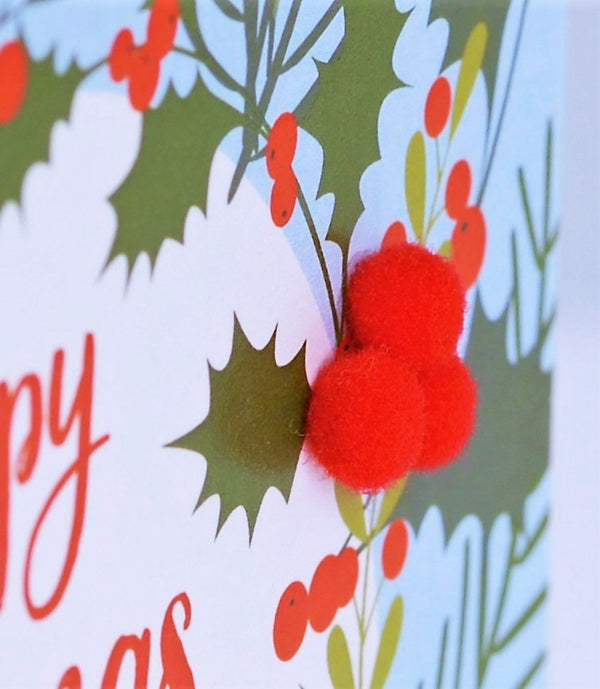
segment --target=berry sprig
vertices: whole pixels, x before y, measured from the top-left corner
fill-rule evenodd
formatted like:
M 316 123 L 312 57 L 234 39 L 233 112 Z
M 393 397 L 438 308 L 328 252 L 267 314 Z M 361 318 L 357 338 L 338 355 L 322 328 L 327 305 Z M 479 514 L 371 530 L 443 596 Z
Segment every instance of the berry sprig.
M 274 180 L 271 196 L 270 207 L 272 219 L 276 226 L 283 227 L 289 222 L 293 213 L 298 196 L 298 182 L 292 167 L 297 145 L 298 131 L 296 117 L 290 112 L 284 112 L 274 123 L 269 135 L 266 148 L 266 162 L 268 175 Z
M 428 471 L 445 466 L 461 453 L 473 431 L 475 419 L 476 389 L 468 369 L 455 352 L 463 328 L 465 293 L 457 272 L 447 260 L 417 244 L 405 243 L 387 247 L 359 262 L 349 281 L 347 292 L 347 336 L 345 345 L 338 349 L 333 360 L 320 370 L 313 384 L 306 425 L 307 443 L 312 454 L 331 476 L 355 491 L 374 492 L 384 489 L 413 470 Z
M 346 606 L 351 602 L 357 587 L 359 571 L 358 551 L 351 547 L 345 547 L 339 555 L 329 554 L 321 560 L 314 573 L 308 591 L 302 582 L 294 581 L 286 588 L 281 597 L 275 614 L 273 630 L 273 641 L 276 654 L 280 660 L 287 661 L 294 657 L 302 644 L 308 625 L 317 633 L 322 633 L 330 627 L 338 611 Z
M 26 50 L 20 41 L 11 41 L 3 46 L 0 50 L 0 126 L 8 124 L 16 118 L 25 100 L 29 78 L 29 63 Z
M 149 106 L 158 85 L 161 62 L 172 49 L 180 16 L 179 0 L 156 0 L 152 6 L 147 27 L 146 41 L 140 45 L 135 45 L 132 32 L 126 28 L 121 30 L 115 38 L 108 60 L 111 77 L 116 81 L 128 80 L 128 91 L 131 104 L 137 111 L 145 111 Z
M 277 657 L 285 663 L 295 657 L 302 645 L 309 625 L 317 634 L 330 630 L 327 645 L 328 666 L 332 680 L 342 673 L 350 686 L 383 686 L 388 674 L 401 637 L 403 608 L 402 597 L 396 594 L 385 616 L 383 627 L 371 625 L 385 584 L 395 581 L 403 571 L 409 548 L 409 532 L 406 522 L 397 518 L 385 527 L 386 522 L 403 489 L 397 486 L 379 501 L 370 496 L 360 506 L 361 517 L 356 517 L 363 525 L 357 532 L 353 527 L 346 543 L 354 536 L 362 542 L 358 550 L 345 545 L 339 555 L 327 554 L 316 567 L 309 588 L 299 581 L 292 582 L 284 591 L 279 600 L 273 623 L 273 643 Z M 351 601 L 353 605 L 358 635 L 358 647 L 355 654 L 351 652 L 346 640 L 346 634 L 339 623 L 334 625 L 338 611 L 346 607 Z M 377 650 L 371 673 L 371 683 L 364 684 L 366 670 L 365 651 L 372 636 Z M 380 568 L 372 568 L 373 545 L 379 541 L 381 545 Z M 379 573 L 379 581 L 372 581 L 375 570 Z M 367 509 L 370 515 L 368 528 L 365 520 Z M 348 617 L 343 625 L 352 624 Z M 345 650 L 340 658 L 341 648 Z
M 450 123 L 453 105 L 452 91 L 448 78 L 440 76 L 433 83 L 429 89 L 424 108 L 424 131 L 435 142 L 436 158 L 436 186 L 430 211 L 423 228 L 413 228 L 419 242 L 425 246 L 435 224 L 445 211 L 448 218 L 456 222 L 450 239 L 442 243 L 439 249 L 439 253 L 450 260 L 456 269 L 464 289 L 468 290 L 475 284 L 483 264 L 486 242 L 486 225 L 484 216 L 479 205 L 469 203 L 472 185 L 471 169 L 467 160 L 460 160 L 453 165 L 446 184 L 444 204 L 440 209 L 435 206 L 441 194 L 441 186 L 447 159 L 455 130 Z M 398 244 L 406 240 L 406 231 L 402 222 L 396 221 L 389 226 L 383 241 L 384 246 Z M 414 146 L 412 151 L 419 151 L 414 155 L 421 156 L 420 164 L 423 177 L 421 184 L 425 185 L 425 146 Z M 440 136 L 449 129 L 446 148 L 442 161 L 440 155 Z M 418 131 L 412 139 L 419 138 L 423 142 L 423 135 Z

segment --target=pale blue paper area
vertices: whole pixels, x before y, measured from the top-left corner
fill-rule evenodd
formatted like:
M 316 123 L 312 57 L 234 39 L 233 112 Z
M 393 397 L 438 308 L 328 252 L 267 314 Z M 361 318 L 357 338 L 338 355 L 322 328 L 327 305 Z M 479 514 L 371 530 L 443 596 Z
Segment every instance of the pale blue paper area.
M 521 273 L 523 343 L 526 351 L 537 341 L 536 312 L 539 283 L 528 251 L 516 180 L 516 169 L 524 167 L 533 201 L 533 214 L 539 225 L 542 211 L 545 122 L 551 116 L 555 127 L 554 151 L 555 171 L 561 169 L 558 154 L 560 144 L 564 17 L 561 6 L 535 1 L 529 7 L 515 77 L 483 206 L 488 225 L 488 257 L 480 280 L 484 309 L 490 318 L 498 318 L 506 304 L 512 280 L 509 237 L 513 226 L 517 231 Z M 395 593 L 405 596 L 405 626 L 389 685 L 416 689 L 422 679 L 424 689 L 435 686 L 438 654 L 444 617 L 450 618 L 447 664 L 443 686 L 453 687 L 456 667 L 456 629 L 460 612 L 462 573 L 465 541 L 471 546 L 471 573 L 465 644 L 469 652 L 463 665 L 461 688 L 477 687 L 474 666 L 479 567 L 481 559 L 481 526 L 475 518 L 467 517 L 452 534 L 444 534 L 438 508 L 431 508 L 411 545 L 407 566 L 397 586 L 386 587 L 379 607 L 383 618 Z M 417 123 L 422 114 L 422 97 L 441 66 L 448 31 L 443 21 L 427 27 L 428 4 L 421 2 L 399 40 L 394 57 L 394 70 L 412 86 L 388 95 L 380 112 L 379 137 L 382 158 L 364 173 L 360 189 L 365 209 L 352 244 L 353 255 L 378 246 L 385 228 L 402 212 L 403 164 L 402 121 Z M 56 68 L 62 72 L 73 61 L 88 68 L 106 56 L 117 32 L 124 27 L 132 28 L 138 41 L 143 40 L 148 15 L 139 11 L 143 0 L 75 0 L 40 4 L 19 14 L 17 22 L 31 52 L 38 59 L 53 49 Z M 339 16 L 311 53 L 277 86 L 268 115 L 270 121 L 280 112 L 294 109 L 317 77 L 312 57 L 328 60 L 343 35 L 343 22 Z M 491 666 L 485 687 L 512 687 L 545 645 L 545 608 L 536 615 L 525 632 Z M 223 18 L 211 2 L 198 2 L 203 24 L 219 28 L 205 35 L 209 48 L 234 77 L 242 82 L 245 71 L 245 54 L 239 26 Z M 516 618 L 547 580 L 547 539 L 543 538 L 525 567 L 519 573 L 506 606 L 506 620 Z M 297 212 L 284 230 L 313 287 L 326 323 L 330 320 L 329 309 L 318 264 L 306 229 Z M 294 168 L 308 199 L 315 199 L 323 156 L 319 145 L 311 136 L 301 131 Z M 181 96 L 191 91 L 199 68 L 186 56 L 172 54 L 164 61 L 161 81 L 152 105 L 160 104 L 170 81 Z M 487 110 L 487 94 L 479 81 L 464 119 L 478 129 L 464 138 L 460 155 L 481 166 L 481 151 L 475 143 L 486 133 L 482 115 Z M 498 517 L 490 540 L 488 589 L 493 610 L 509 538 L 505 517 Z M 521 6 L 521 1 L 512 4 L 507 23 L 498 71 L 497 94 L 504 92 Z M 546 478 L 526 505 L 526 529 L 531 534 L 550 503 Z M 312 28 L 324 10 L 319 2 L 305 2 L 302 9 L 288 55 Z M 333 208 L 333 197 L 329 195 L 309 203 L 319 235 L 324 239 Z M 268 203 L 272 184 L 262 160 L 249 166 L 246 175 Z M 104 65 L 89 76 L 81 87 L 125 92 L 125 85 L 112 82 Z M 339 248 L 327 241 L 324 251 L 338 292 L 341 260 Z M 235 130 L 222 144 L 222 149 L 235 161 L 240 149 L 241 132 Z M 551 227 L 558 219 L 560 178 L 555 173 L 552 180 Z M 210 89 L 238 108 L 239 101 L 203 72 Z M 404 74 L 403 54 L 418 50 L 423 58 L 410 63 L 411 74 Z M 6 23 L 0 31 L 0 43 L 13 37 L 18 25 Z M 501 104 L 498 98 L 491 106 L 491 131 L 495 130 Z M 514 336 L 510 328 L 507 337 L 508 356 L 514 357 Z M 544 366 L 552 365 L 551 338 L 544 352 Z M 545 671 L 541 671 L 530 686 L 545 686 Z M 280 4 L 280 16 L 285 18 L 289 0 Z M 552 291 L 544 308 L 548 314 L 554 300 Z M 449 79 L 456 79 L 456 66 L 448 70 Z M 553 284 L 555 266 L 552 260 L 549 282 Z M 185 46 L 186 37 L 179 34 L 178 43 Z M 4 2 L 0 9 L 21 4 Z M 440 227 L 440 236 L 449 228 Z

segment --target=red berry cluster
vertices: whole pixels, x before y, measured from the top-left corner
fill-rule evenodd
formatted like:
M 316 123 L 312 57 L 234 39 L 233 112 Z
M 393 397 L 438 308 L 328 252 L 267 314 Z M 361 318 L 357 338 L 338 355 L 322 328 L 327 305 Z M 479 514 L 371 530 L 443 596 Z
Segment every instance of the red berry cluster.
M 297 145 L 298 129 L 296 119 L 292 112 L 285 112 L 276 120 L 271 129 L 267 143 L 266 156 L 267 172 L 274 181 L 270 204 L 271 214 L 274 224 L 279 227 L 285 226 L 291 218 L 298 197 L 298 182 L 292 167 Z
M 172 50 L 180 14 L 179 0 L 156 0 L 152 7 L 148 23 L 146 42 L 139 46 L 135 45 L 132 32 L 128 29 L 121 30 L 115 38 L 108 61 L 111 76 L 115 81 L 128 80 L 130 102 L 136 110 L 145 111 L 149 106 L 158 84 L 161 60 Z
M 294 657 L 302 644 L 308 624 L 317 632 L 323 632 L 331 625 L 338 611 L 350 603 L 354 595 L 357 586 L 359 570 L 358 553 L 353 547 L 347 547 L 338 555 L 330 554 L 321 560 L 314 573 L 308 591 L 302 582 L 294 581 L 286 588 L 281 597 L 275 614 L 273 630 L 273 641 L 276 654 L 280 660 L 287 661 Z
M 349 487 L 361 491 L 375 491 L 385 488 L 412 470 L 431 470 L 444 466 L 460 454 L 474 429 L 476 390 L 468 369 L 455 352 L 463 326 L 465 294 L 456 270 L 447 260 L 418 245 L 407 242 L 385 248 L 363 260 L 351 276 L 347 290 L 348 334 L 346 344 L 339 348 L 334 359 L 319 372 L 313 386 L 306 427 L 308 445 L 314 456 L 332 476 Z
M 18 41 L 13 41 L 4 45 L 0 50 L 0 125 L 5 125 L 14 120 L 23 104 L 26 94 L 29 76 L 29 64 L 27 54 L 22 44 Z
M 450 242 L 451 246 L 451 260 L 457 271 L 465 290 L 469 289 L 475 282 L 482 267 L 486 242 L 486 228 L 484 216 L 478 205 L 468 205 L 471 188 L 471 170 L 467 160 L 460 160 L 453 167 L 448 178 L 445 197 L 445 206 L 448 216 L 456 222 Z M 438 138 L 448 123 L 452 99 L 450 84 L 445 77 L 439 77 L 434 81 L 427 96 L 425 108 L 425 130 L 431 138 Z

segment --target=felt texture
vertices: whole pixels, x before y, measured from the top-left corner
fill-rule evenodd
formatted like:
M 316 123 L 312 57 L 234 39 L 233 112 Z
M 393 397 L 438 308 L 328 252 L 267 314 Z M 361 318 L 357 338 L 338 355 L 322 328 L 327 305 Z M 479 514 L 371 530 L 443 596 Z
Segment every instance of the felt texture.
M 361 350 L 344 352 L 321 369 L 314 383 L 312 396 L 308 412 L 306 429 L 309 449 L 330 475 L 354 490 L 370 492 L 384 488 L 408 473 L 421 450 L 424 425 L 424 395 L 416 374 L 400 359 L 380 349 L 367 348 Z
M 349 281 L 347 297 L 348 309 L 348 323 L 351 337 L 363 346 L 382 348 L 419 370 L 434 361 L 454 354 L 463 325 L 465 302 L 464 291 L 455 268 L 445 259 L 416 244 L 406 243 L 401 245 L 386 248 L 364 259 L 356 268 Z
M 415 464 L 415 469 L 422 471 L 430 471 L 443 467 L 458 457 L 466 445 L 475 427 L 477 397 L 476 386 L 468 368 L 456 355 L 419 372 L 419 377 L 425 400 L 425 423 L 422 449 Z

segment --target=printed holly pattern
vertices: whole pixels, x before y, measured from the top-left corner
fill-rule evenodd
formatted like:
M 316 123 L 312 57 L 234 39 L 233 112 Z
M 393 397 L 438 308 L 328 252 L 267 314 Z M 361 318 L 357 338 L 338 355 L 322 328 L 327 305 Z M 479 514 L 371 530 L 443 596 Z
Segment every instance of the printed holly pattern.
M 316 633 L 324 633 L 329 630 L 327 645 L 327 661 L 330 678 L 334 689 L 373 687 L 378 689 L 384 686 L 389 674 L 401 639 L 404 603 L 402 596 L 395 596 L 387 612 L 381 632 L 376 629 L 375 618 L 381 593 L 386 584 L 391 585 L 400 576 L 407 557 L 410 537 L 406 523 L 401 519 L 387 522 L 403 491 L 405 484 L 404 479 L 379 496 L 372 495 L 364 499 L 354 492 L 336 483 L 336 497 L 341 516 L 351 532 L 338 554 L 328 553 L 317 565 L 308 588 L 303 582 L 295 581 L 288 585 L 281 596 L 274 616 L 273 631 L 273 644 L 275 652 L 280 661 L 289 661 L 300 651 L 305 636 L 309 629 Z M 345 631 L 339 623 L 333 626 L 338 612 L 351 603 L 354 608 L 359 645 L 357 656 L 353 658 Z M 368 669 L 365 650 L 370 635 L 378 636 L 377 651 L 373 666 Z M 381 546 L 380 562 L 374 565 L 372 559 Z M 354 538 L 359 544 L 357 548 L 347 545 Z M 373 569 L 380 570 L 377 580 L 373 581 Z

